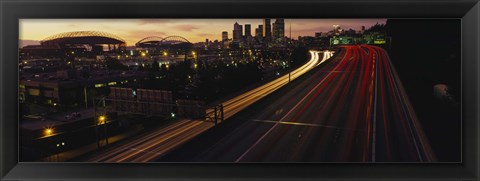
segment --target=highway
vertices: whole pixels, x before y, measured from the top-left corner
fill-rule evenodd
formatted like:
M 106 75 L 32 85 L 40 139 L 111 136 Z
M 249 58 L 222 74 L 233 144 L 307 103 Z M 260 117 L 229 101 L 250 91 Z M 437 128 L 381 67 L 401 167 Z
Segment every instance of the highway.
M 214 127 L 214 123 L 203 120 L 181 120 L 164 127 L 154 129 L 144 134 L 126 141 L 126 143 L 108 148 L 97 153 L 85 161 L 92 162 L 148 162 L 162 156 L 174 148 L 186 142 L 209 129 Z M 289 78 L 287 74 L 265 84 L 244 93 L 227 101 L 223 102 L 224 108 L 224 118 L 227 119 L 283 86 L 288 85 Z M 328 60 L 334 53 L 330 51 L 319 52 L 321 51 L 310 51 L 311 59 L 305 64 L 291 72 L 290 80 L 296 79 L 302 75 Z M 320 53 L 324 56 L 320 60 Z M 209 114 L 213 110 L 206 110 Z
M 271 95 L 266 97 L 251 108 L 232 118 L 227 124 L 237 122 L 234 126 L 222 125 L 208 134 L 183 145 L 157 161 L 220 162 L 435 162 L 436 158 L 399 78 L 385 50 L 379 47 L 364 45 L 342 46 L 336 57 L 311 71 L 306 78 L 302 78 Z
M 222 103 L 224 107 L 224 118 L 227 119 L 254 103 L 262 98 L 266 96 L 292 81 L 296 79 L 300 76 L 309 71 L 313 68 L 321 64 L 332 56 L 333 56 L 333 53 L 329 51 L 325 51 L 321 60 L 319 54 L 322 52 L 316 51 L 309 51 L 311 59 L 310 61 L 298 68 L 292 71 L 289 79 L 289 75 L 284 75 L 272 81 L 260 86 L 229 100 Z M 208 114 L 214 110 L 207 110 Z

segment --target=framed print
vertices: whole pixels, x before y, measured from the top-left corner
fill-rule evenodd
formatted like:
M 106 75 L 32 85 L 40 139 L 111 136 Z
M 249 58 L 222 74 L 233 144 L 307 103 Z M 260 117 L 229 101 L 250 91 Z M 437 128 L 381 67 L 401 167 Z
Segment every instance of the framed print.
M 400 1 L 389 2 L 379 1 L 296 1 L 234 1 L 175 2 L 159 1 L 2 1 L 2 41 L 1 144 L 2 148 L 1 177 L 6 180 L 85 180 L 90 179 L 167 180 L 171 179 L 266 180 L 376 180 L 478 180 L 478 85 L 479 1 L 428 1 L 422 2 Z

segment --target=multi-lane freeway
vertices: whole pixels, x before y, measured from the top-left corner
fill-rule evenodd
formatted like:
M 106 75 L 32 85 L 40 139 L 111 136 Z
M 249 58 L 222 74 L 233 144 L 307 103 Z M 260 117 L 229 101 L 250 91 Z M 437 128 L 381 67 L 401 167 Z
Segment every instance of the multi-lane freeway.
M 274 80 L 244 93 L 222 103 L 224 107 L 224 118 L 227 119 L 259 100 L 280 88 L 304 74 L 309 71 L 313 68 L 321 64 L 332 56 L 333 56 L 333 52 L 329 51 L 323 51 L 323 56 L 320 60 L 319 54 L 322 52 L 317 51 L 309 51 L 311 59 L 307 63 L 296 69 L 291 72 L 290 75 L 284 75 Z M 206 110 L 209 112 L 213 110 Z
M 164 127 L 155 129 L 132 139 L 128 139 L 126 143 L 109 148 L 97 153 L 87 160 L 91 162 L 148 162 L 162 156 L 169 151 L 211 128 L 215 125 L 211 122 L 207 122 L 204 120 L 182 120 Z M 274 80 L 253 89 L 235 97 L 222 103 L 224 107 L 224 118 L 227 119 L 247 107 L 278 89 L 286 85 L 291 81 L 296 79 L 302 75 L 328 60 L 334 53 L 330 51 L 310 51 L 311 59 L 305 64 L 291 72 L 290 75 L 284 75 Z M 205 110 L 209 113 L 213 110 Z M 322 53 L 322 58 L 319 57 Z
M 436 159 L 419 121 L 416 116 L 408 97 L 396 72 L 385 50 L 375 46 L 362 45 L 360 46 L 343 46 L 335 58 L 312 70 L 308 75 L 268 96 L 261 100 L 263 103 L 246 110 L 229 120 L 238 122 L 235 126 L 224 126 L 212 131 L 206 136 L 202 136 L 180 147 L 156 161 L 248 162 L 430 162 Z M 232 100 L 232 104 L 240 104 L 248 100 Z

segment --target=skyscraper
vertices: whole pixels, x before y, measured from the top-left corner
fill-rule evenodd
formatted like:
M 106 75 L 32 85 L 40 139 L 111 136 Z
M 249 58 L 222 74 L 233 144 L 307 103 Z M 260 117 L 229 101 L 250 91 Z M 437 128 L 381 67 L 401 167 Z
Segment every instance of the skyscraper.
M 263 37 L 267 39 L 271 39 L 271 26 L 270 19 L 264 19 L 263 24 Z
M 251 36 L 251 25 L 249 24 L 245 24 L 245 34 L 244 32 L 245 37 L 247 37 Z
M 255 36 L 256 38 L 260 38 L 263 37 L 263 25 L 258 25 L 258 28 L 255 29 Z
M 241 24 L 240 26 L 237 22 L 234 24 L 233 35 L 233 41 L 240 41 L 242 38 L 242 33 L 243 29 Z
M 224 42 L 228 40 L 228 32 L 227 31 L 223 31 L 222 34 L 222 41 L 224 41 Z
M 276 20 L 273 24 L 273 40 L 276 42 L 283 42 L 283 40 L 285 36 L 285 28 L 284 19 L 276 19 Z

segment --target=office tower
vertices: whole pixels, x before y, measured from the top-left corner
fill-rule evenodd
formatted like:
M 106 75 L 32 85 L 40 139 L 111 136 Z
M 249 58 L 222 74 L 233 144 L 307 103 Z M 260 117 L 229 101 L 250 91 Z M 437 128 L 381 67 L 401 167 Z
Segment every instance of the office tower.
M 263 37 L 263 25 L 259 25 L 258 28 L 255 29 L 255 36 L 256 38 L 260 38 Z
M 245 24 L 245 34 L 244 32 L 245 37 L 247 37 L 251 36 L 251 25 L 249 24 Z
M 236 22 L 234 25 L 233 34 L 233 41 L 241 41 L 242 37 L 242 25 L 240 25 Z
M 263 37 L 267 39 L 271 39 L 271 26 L 270 19 L 264 19 L 263 24 Z
M 273 24 L 273 38 L 275 42 L 283 42 L 283 40 L 285 36 L 285 28 L 284 19 L 276 19 L 276 20 Z
M 227 31 L 223 31 L 222 34 L 222 41 L 227 41 L 228 39 L 228 32 Z

